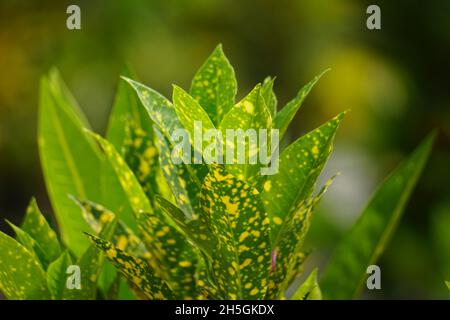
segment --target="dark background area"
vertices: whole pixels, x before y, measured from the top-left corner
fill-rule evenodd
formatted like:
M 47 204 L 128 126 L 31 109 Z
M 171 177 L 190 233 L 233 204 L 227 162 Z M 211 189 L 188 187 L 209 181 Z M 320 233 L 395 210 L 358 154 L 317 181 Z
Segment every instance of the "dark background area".
M 32 1 L 1 1 L 0 6 L 0 223 L 0 230 L 11 233 L 2 218 L 19 223 L 30 197 L 36 196 L 41 207 L 52 218 L 38 159 L 36 132 L 39 78 L 53 66 L 58 68 L 97 132 L 104 132 L 120 73 L 126 63 L 130 63 L 144 83 L 170 97 L 172 82 L 187 89 L 195 71 L 218 43 L 222 44 L 237 73 L 240 98 L 267 75 L 277 76 L 275 89 L 279 99 L 279 108 L 292 98 L 300 87 L 327 67 L 331 68 L 310 95 L 290 129 L 290 138 L 294 139 L 347 108 L 351 109 L 338 134 L 334 153 L 324 175 L 324 179 L 338 171 L 342 173 L 326 196 L 315 219 L 307 244 L 315 250 L 310 263 L 323 265 L 338 239 L 353 222 L 378 183 L 434 128 L 439 129 L 439 136 L 429 162 L 408 206 L 398 230 L 379 264 L 382 271 L 382 291 L 365 293 L 364 298 L 449 298 L 443 280 L 450 280 L 450 90 L 450 2 L 441 0 L 353 1 L 326 0 L 302 1 L 175 0 L 153 1 Z M 382 14 L 382 30 L 366 29 L 366 7 L 371 4 L 379 4 Z M 70 3 L 81 6 L 82 30 L 66 29 L 66 8 Z

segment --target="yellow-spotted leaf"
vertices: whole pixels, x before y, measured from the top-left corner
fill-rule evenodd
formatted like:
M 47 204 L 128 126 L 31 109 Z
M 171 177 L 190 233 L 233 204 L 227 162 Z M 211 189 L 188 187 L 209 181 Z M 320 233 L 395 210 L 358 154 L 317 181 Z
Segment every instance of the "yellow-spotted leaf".
M 95 139 L 99 143 L 109 162 L 113 168 L 123 190 L 127 196 L 130 205 L 136 215 L 143 211 L 152 211 L 151 205 L 136 177 L 128 166 L 125 161 L 116 150 L 113 145 L 99 135 L 92 132 L 89 132 Z
M 270 265 L 270 235 L 269 220 L 259 197 L 259 193 L 248 184 L 225 171 L 224 166 L 214 165 L 205 179 L 202 191 L 202 207 L 209 216 L 212 230 L 218 241 L 218 246 L 215 252 L 212 267 L 219 291 L 226 299 L 261 299 L 266 295 Z
M 320 289 L 317 278 L 317 272 L 318 272 L 317 268 L 315 268 L 308 277 L 300 286 L 297 290 L 296 290 L 291 299 L 294 300 L 321 300 L 322 298 L 321 290 Z
M 286 223 L 285 228 L 281 230 L 279 237 L 273 241 L 272 256 L 272 262 L 269 285 L 268 299 L 278 299 L 285 289 L 286 290 L 292 279 L 292 274 L 296 271 L 293 269 L 298 267 L 297 255 L 299 254 L 305 238 L 310 226 L 314 209 L 320 201 L 324 194 L 332 183 L 335 177 L 334 176 L 323 186 L 317 195 L 298 205 L 292 218 Z
M 77 206 L 68 198 L 67 194 L 73 194 L 83 198 L 99 200 L 101 196 L 99 185 L 100 181 L 99 175 L 101 163 L 100 153 L 93 142 L 84 134 L 83 129 L 87 124 L 83 121 L 77 106 L 67 94 L 59 77 L 53 73 L 50 78 L 44 77 L 41 82 L 38 137 L 39 151 L 44 177 L 51 203 L 58 221 L 64 243 L 77 255 L 81 255 L 89 244 L 81 232 L 88 226 L 80 215 Z
M 274 118 L 277 112 L 277 104 L 278 102 L 275 94 L 273 89 L 275 78 L 267 77 L 264 81 L 262 85 L 262 94 L 265 100 L 265 102 L 270 112 L 273 119 L 276 119 Z
M 0 290 L 7 299 L 15 300 L 32 299 L 50 299 L 50 294 L 47 288 L 45 272 L 34 255 L 27 250 L 24 246 L 12 238 L 1 232 L 0 233 L 0 264 L 1 268 L 0 275 Z
M 178 299 L 194 299 L 196 295 L 195 278 L 196 265 L 198 260 L 198 253 L 183 235 L 173 226 L 168 223 L 168 219 L 164 219 L 163 214 L 157 207 L 152 213 L 142 213 L 139 217 L 138 221 L 143 240 L 151 255 L 151 259 L 149 259 L 149 263 L 158 276 L 165 280 Z
M 75 263 L 79 268 L 81 273 L 80 275 L 81 289 L 72 289 L 66 286 L 61 297 L 66 300 L 89 300 L 96 299 L 99 278 L 103 268 L 105 260 L 103 255 L 97 250 L 95 245 L 91 244 L 81 257 Z M 107 240 L 111 239 L 114 233 L 117 222 L 115 216 L 110 216 L 108 221 L 106 221 L 104 226 L 100 232 L 99 236 Z
M 282 152 L 279 159 L 279 172 L 269 176 L 264 183 L 262 193 L 262 198 L 271 220 L 271 225 L 272 239 L 277 239 L 281 230 L 285 224 L 289 222 L 296 208 L 311 195 L 314 185 L 332 150 L 332 143 L 337 129 L 345 113 L 340 114 L 328 122 L 316 129 L 298 139 Z
M 178 205 L 183 211 L 186 216 L 192 219 L 195 215 L 195 210 L 198 206 L 198 200 L 201 187 L 201 183 L 193 170 L 193 166 L 184 163 L 174 164 L 172 157 L 172 150 L 171 145 L 159 130 L 155 130 L 158 140 L 158 148 L 160 152 L 159 157 L 159 161 L 164 175 L 168 184 L 171 189 L 176 201 Z
M 280 141 L 285 133 L 289 125 L 297 112 L 302 105 L 305 99 L 314 86 L 325 73 L 329 71 L 329 68 L 319 75 L 315 77 L 312 81 L 305 85 L 298 93 L 295 98 L 286 104 L 276 115 L 273 121 L 273 128 L 280 130 Z
M 196 100 L 181 88 L 175 85 L 173 87 L 173 104 L 179 119 L 185 129 L 188 131 L 191 144 L 196 152 L 200 152 L 203 156 L 203 151 L 210 143 L 206 138 L 197 143 L 193 143 L 199 140 L 195 136 L 196 131 L 203 136 L 207 130 L 215 129 L 215 126 L 204 109 L 199 104 Z
M 237 89 L 237 84 L 234 71 L 224 53 L 221 45 L 219 44 L 198 71 L 193 79 L 190 90 L 191 95 L 204 109 L 214 124 L 218 125 L 225 114 L 233 107 Z
M 199 214 L 192 219 L 188 219 L 185 215 L 183 211 L 167 200 L 161 197 L 157 196 L 156 201 L 158 204 L 164 211 L 178 226 L 184 233 L 185 237 L 191 239 L 193 243 L 207 255 L 210 257 L 213 255 L 213 251 L 216 246 L 216 238 L 212 234 L 208 222 L 203 215 Z
M 144 294 L 146 298 L 153 299 L 173 299 L 174 297 L 171 291 L 165 282 L 156 276 L 149 264 L 144 260 L 133 256 L 115 247 L 109 242 L 92 235 L 87 234 L 91 241 L 96 245 L 98 249 L 105 253 L 108 260 L 112 262 L 121 273 L 125 276 L 127 280 L 140 290 Z
M 51 294 L 52 299 L 59 300 L 63 298 L 65 288 L 68 276 L 67 271 L 68 267 L 72 264 L 72 259 L 70 255 L 66 250 L 57 259 L 50 264 L 47 270 L 47 285 Z
M 58 258 L 61 253 L 61 247 L 57 237 L 56 233 L 49 225 L 47 221 L 37 205 L 36 200 L 33 198 L 27 208 L 25 217 L 23 222 L 20 228 L 27 233 L 38 243 L 41 248 L 45 248 L 45 255 L 48 261 L 53 261 Z
M 259 83 L 253 90 L 230 110 L 224 117 L 220 125 L 220 129 L 222 133 L 223 137 L 225 152 L 225 161 L 228 165 L 226 169 L 241 179 L 246 179 L 257 173 L 255 170 L 261 166 L 261 161 L 259 154 L 261 147 L 265 146 L 267 150 L 266 155 L 269 156 L 270 148 L 270 129 L 272 126 L 272 117 L 263 97 L 261 85 Z M 266 145 L 260 139 L 261 133 L 258 129 L 266 129 Z M 234 130 L 235 135 L 230 134 L 230 129 Z M 238 139 L 236 130 L 240 130 L 240 134 Z M 227 159 L 231 154 L 235 156 L 231 159 Z M 232 161 L 236 164 L 229 164 Z
M 422 143 L 407 159 L 403 161 L 379 187 L 357 221 L 337 246 L 321 280 L 321 285 L 325 298 L 336 299 L 351 299 L 357 297 L 365 281 L 367 266 L 375 264 L 383 252 L 401 217 L 407 202 L 423 170 L 432 147 L 435 135 L 431 133 Z
M 119 82 L 117 91 L 109 120 L 106 138 L 114 145 L 117 150 L 121 151 L 121 149 L 127 136 L 126 132 L 127 124 L 131 120 L 148 135 L 151 136 L 153 131 L 152 126 L 152 122 L 147 112 L 139 98 L 132 87 L 122 78 Z M 128 67 L 124 69 L 123 76 L 128 77 L 136 78 L 133 72 Z

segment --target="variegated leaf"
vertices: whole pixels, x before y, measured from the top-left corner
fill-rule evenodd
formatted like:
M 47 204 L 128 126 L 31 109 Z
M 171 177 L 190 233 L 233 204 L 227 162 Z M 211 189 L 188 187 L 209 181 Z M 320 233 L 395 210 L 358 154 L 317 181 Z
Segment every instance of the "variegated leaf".
M 229 299 L 260 299 L 264 297 L 267 289 L 270 264 L 270 235 L 269 220 L 259 197 L 259 193 L 243 181 L 226 172 L 222 166 L 213 165 L 204 182 L 202 190 L 202 208 L 210 217 L 212 230 L 218 240 L 218 247 L 213 258 L 212 269 L 220 293 Z
M 265 102 L 270 112 L 273 119 L 275 119 L 275 116 L 277 112 L 277 104 L 278 102 L 275 94 L 273 89 L 275 78 L 267 77 L 264 81 L 262 85 L 262 94 L 265 100 Z

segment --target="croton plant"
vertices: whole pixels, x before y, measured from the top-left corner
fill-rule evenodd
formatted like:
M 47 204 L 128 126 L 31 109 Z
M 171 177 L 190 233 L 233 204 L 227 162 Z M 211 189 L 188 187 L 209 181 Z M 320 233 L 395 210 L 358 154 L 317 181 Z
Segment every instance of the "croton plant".
M 21 226 L 10 224 L 15 233 L 15 239 L 0 232 L 0 291 L 9 299 L 319 299 L 347 299 L 357 297 L 365 282 L 367 266 L 375 263 L 387 244 L 426 162 L 433 140 L 433 133 L 381 184 L 354 225 L 337 246 L 319 281 L 317 268 L 302 277 L 304 260 L 308 257 L 303 245 L 316 207 L 333 178 L 316 192 L 316 182 L 332 151 L 333 138 L 346 112 L 340 114 L 280 150 L 278 173 L 262 176 L 253 164 L 175 163 L 172 156 L 174 145 L 171 136 L 175 129 L 184 128 L 193 137 L 194 121 L 200 121 L 204 129 L 247 129 L 251 128 L 278 129 L 280 140 L 308 94 L 322 75 L 316 77 L 302 88 L 294 98 L 279 109 L 273 89 L 275 79 L 268 77 L 236 104 L 237 83 L 233 69 L 219 45 L 195 75 L 188 92 L 175 85 L 171 101 L 138 81 L 128 70 L 120 82 L 105 138 L 91 131 L 88 122 L 56 71 L 52 71 L 41 79 L 40 94 L 38 140 L 40 159 L 49 196 L 59 231 L 52 228 L 33 198 Z M 77 267 L 80 284 L 73 286 L 70 282 Z

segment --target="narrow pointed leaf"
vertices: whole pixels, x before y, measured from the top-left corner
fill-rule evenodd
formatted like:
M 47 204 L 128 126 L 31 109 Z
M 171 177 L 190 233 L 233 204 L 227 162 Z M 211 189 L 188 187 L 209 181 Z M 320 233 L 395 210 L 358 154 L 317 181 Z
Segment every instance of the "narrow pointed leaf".
M 190 92 L 192 96 L 204 109 L 214 124 L 218 125 L 225 114 L 233 107 L 237 88 L 237 83 L 234 71 L 223 51 L 220 44 L 216 48 L 197 72 L 192 82 Z
M 322 298 L 321 290 L 320 289 L 317 278 L 317 268 L 315 268 L 304 282 L 296 291 L 293 295 L 291 299 L 294 300 L 321 300 Z
M 303 87 L 298 93 L 295 98 L 286 104 L 276 115 L 273 122 L 273 127 L 280 130 L 280 141 L 285 133 L 289 125 L 293 119 L 299 109 L 302 105 L 305 99 L 314 86 L 325 73 L 330 70 L 326 70 L 317 76 L 310 82 Z
M 47 285 L 51 294 L 52 299 L 59 300 L 63 298 L 64 291 L 66 286 L 67 276 L 68 278 L 67 270 L 70 265 L 72 265 L 72 260 L 69 253 L 65 250 L 58 258 L 49 265 L 47 272 Z
M 265 102 L 270 112 L 273 120 L 277 112 L 277 104 L 278 102 L 275 94 L 273 89 L 275 78 L 267 77 L 264 81 L 262 87 L 262 94 L 265 100 Z
M 434 135 L 430 135 L 424 141 L 406 160 L 402 162 L 380 186 L 355 224 L 338 245 L 321 280 L 321 286 L 326 298 L 335 299 L 350 299 L 357 296 L 367 275 L 366 270 L 368 266 L 374 264 L 383 252 L 402 215 L 407 202 L 423 170 L 434 141 Z

